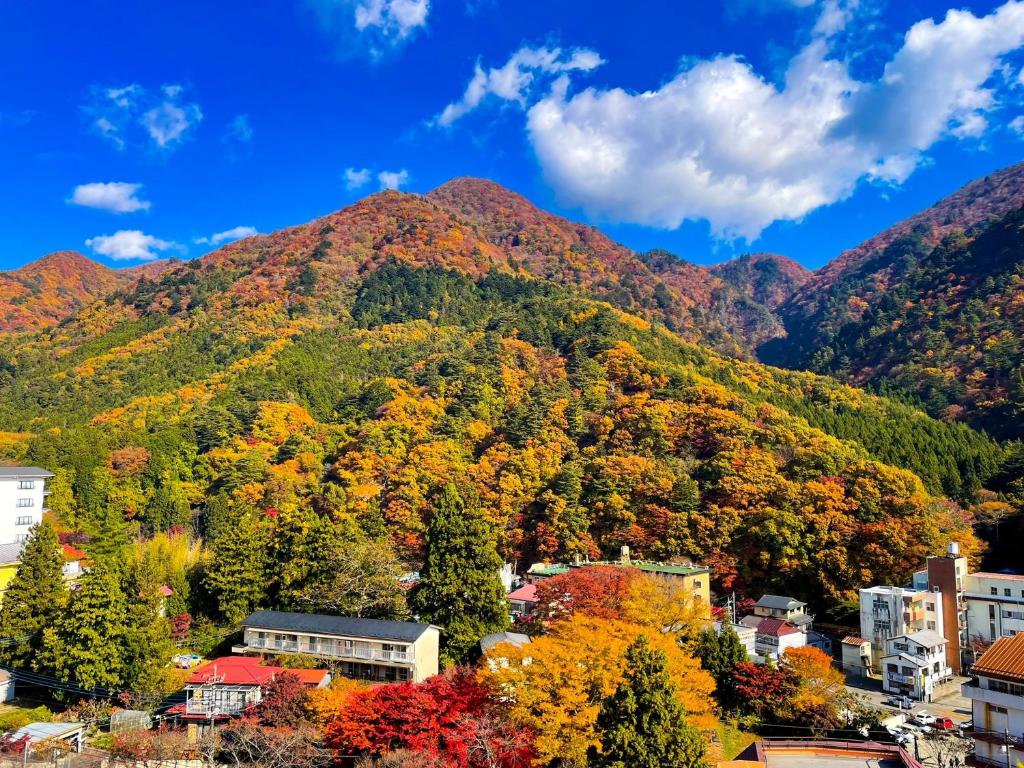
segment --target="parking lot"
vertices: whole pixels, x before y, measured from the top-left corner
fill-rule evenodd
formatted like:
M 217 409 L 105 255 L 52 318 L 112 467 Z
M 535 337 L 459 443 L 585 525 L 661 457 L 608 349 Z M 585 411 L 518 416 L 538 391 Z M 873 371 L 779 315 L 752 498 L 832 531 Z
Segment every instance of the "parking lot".
M 894 717 L 903 714 L 908 720 L 919 712 L 926 712 L 938 718 L 948 717 L 958 726 L 972 719 L 971 701 L 962 695 L 960 684 L 969 678 L 956 678 L 948 684 L 943 686 L 935 700 L 927 703 L 915 702 L 910 710 L 900 709 L 883 703 L 890 695 L 881 691 L 878 681 L 869 680 L 855 683 L 848 683 L 847 689 L 861 696 L 887 717 Z M 921 733 L 917 736 L 916 745 L 912 742 L 906 745 L 908 751 L 917 753 L 920 760 L 927 765 L 938 766 L 937 754 L 938 740 L 927 734 Z

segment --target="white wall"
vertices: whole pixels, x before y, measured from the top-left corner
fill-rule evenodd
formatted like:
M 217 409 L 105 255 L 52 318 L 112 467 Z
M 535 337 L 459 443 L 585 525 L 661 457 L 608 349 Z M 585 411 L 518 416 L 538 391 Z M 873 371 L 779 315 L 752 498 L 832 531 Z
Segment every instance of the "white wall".
M 32 525 L 41 522 L 44 508 L 44 500 L 45 478 L 27 475 L 21 478 L 0 477 L 0 544 L 8 544 L 17 542 L 26 538 Z M 21 483 L 32 483 L 33 488 L 18 488 Z M 19 506 L 19 502 L 28 504 L 28 506 Z

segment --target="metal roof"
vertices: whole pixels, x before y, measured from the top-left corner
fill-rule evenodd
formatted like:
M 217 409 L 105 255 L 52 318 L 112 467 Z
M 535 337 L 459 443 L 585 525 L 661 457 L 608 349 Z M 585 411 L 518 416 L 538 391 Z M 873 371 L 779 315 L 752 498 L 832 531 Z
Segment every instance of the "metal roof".
M 334 635 L 357 638 L 361 637 L 385 640 L 395 640 L 407 642 L 414 642 L 432 627 L 426 624 L 362 618 L 277 611 L 257 611 L 245 619 L 242 625 L 247 628 Z
M 755 603 L 759 607 L 782 610 L 795 610 L 799 608 L 805 607 L 806 604 L 788 596 L 784 596 L 765 594 Z
M 481 649 L 485 652 L 501 644 L 507 643 L 512 645 L 517 648 L 530 643 L 531 640 L 529 636 L 521 633 L 509 632 L 499 632 L 490 634 L 482 638 L 480 642 Z
M 9 564 L 19 562 L 22 551 L 24 547 L 25 542 L 15 542 L 17 543 L 0 544 L 0 564 Z
M 1013 636 L 1000 638 L 973 664 L 971 670 L 973 674 L 994 677 L 1016 681 L 1024 681 L 1024 633 L 1019 633 Z
M 32 466 L 0 466 L 0 479 L 37 478 L 50 478 L 55 477 L 53 473 L 43 468 Z
M 947 643 L 947 640 L 940 634 L 933 630 L 923 630 L 905 634 L 906 638 L 926 647 L 933 648 L 939 645 Z
M 12 739 L 17 740 L 25 736 L 29 737 L 32 742 L 68 737 L 84 729 L 85 725 L 83 722 L 34 722 L 19 729 L 13 734 Z

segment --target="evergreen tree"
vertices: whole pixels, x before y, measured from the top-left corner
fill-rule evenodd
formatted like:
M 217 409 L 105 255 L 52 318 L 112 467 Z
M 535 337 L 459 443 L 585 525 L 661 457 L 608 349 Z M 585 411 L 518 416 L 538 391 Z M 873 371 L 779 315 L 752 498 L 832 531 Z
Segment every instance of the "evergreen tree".
M 26 666 L 41 646 L 43 630 L 52 625 L 63 610 L 67 600 L 67 590 L 62 571 L 63 557 L 58 538 L 50 523 L 45 520 L 32 528 L 21 554 L 19 566 L 0 603 L 0 635 L 8 644 L 0 644 L 0 663 L 17 668 Z
M 225 525 L 209 545 L 208 558 L 202 578 L 203 586 L 216 603 L 219 615 L 230 624 L 240 622 L 249 612 L 265 603 L 268 592 L 268 576 L 267 569 L 268 547 L 266 533 L 252 511 L 243 511 L 230 526 Z
M 606 699 L 598 718 L 602 749 L 594 758 L 594 765 L 609 768 L 696 768 L 704 766 L 704 744 L 698 731 L 687 724 L 684 709 L 676 694 L 676 687 L 669 674 L 665 654 L 660 650 L 651 648 L 646 636 L 642 635 L 627 648 L 625 678 L 614 694 Z
M 720 634 L 709 628 L 701 631 L 697 638 L 695 651 L 704 669 L 712 675 L 716 682 L 716 696 L 721 706 L 726 710 L 736 705 L 733 673 L 737 664 L 748 661 L 747 651 L 735 630 L 730 626 L 724 626 Z
M 38 670 L 52 674 L 65 682 L 72 682 L 87 688 L 120 686 L 124 681 L 125 663 L 124 643 L 127 633 L 127 602 L 117 575 L 107 564 L 99 563 L 80 579 L 78 590 L 74 592 L 66 610 L 60 615 L 54 625 L 44 631 L 43 646 L 35 665 Z
M 440 494 L 427 530 L 425 563 L 421 580 L 409 598 L 412 609 L 423 620 L 440 626 L 444 660 L 448 663 L 457 663 L 469 657 L 481 637 L 507 628 L 509 623 L 508 607 L 499 573 L 503 563 L 498 553 L 488 524 L 478 507 L 464 505 L 453 483 L 448 484 Z
M 171 638 L 171 626 L 163 608 L 166 599 L 159 591 L 159 578 L 147 562 L 143 561 L 135 566 L 127 580 L 126 593 L 131 598 L 127 610 L 127 629 L 123 643 L 125 660 L 124 683 L 130 690 L 143 696 L 145 701 L 155 704 L 162 698 L 167 681 L 167 663 L 175 651 Z

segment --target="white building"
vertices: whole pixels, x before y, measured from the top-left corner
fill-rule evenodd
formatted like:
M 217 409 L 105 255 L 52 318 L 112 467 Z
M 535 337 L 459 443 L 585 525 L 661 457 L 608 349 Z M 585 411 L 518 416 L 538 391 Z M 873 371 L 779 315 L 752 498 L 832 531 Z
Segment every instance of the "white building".
M 903 694 L 920 701 L 931 701 L 936 686 L 952 677 L 953 673 L 946 660 L 947 641 L 935 630 L 924 630 L 891 638 L 887 642 L 887 650 L 882 659 L 883 691 L 895 694 Z
M 747 654 L 748 659 L 752 660 L 757 655 L 756 644 L 756 631 L 753 627 L 738 623 L 734 624 L 729 622 L 716 621 L 713 626 L 715 633 L 719 635 L 723 632 L 726 627 L 731 628 L 737 635 Z
M 273 611 L 257 611 L 243 621 L 243 642 L 231 648 L 234 653 L 256 655 L 304 654 L 336 663 L 338 671 L 346 677 L 374 682 L 419 682 L 439 673 L 439 628 L 432 625 L 361 618 Z
M 984 643 L 992 643 L 1002 637 L 1008 637 L 1024 631 L 1024 576 L 983 572 L 968 574 L 965 584 L 964 595 L 967 608 L 967 624 L 969 641 L 980 641 Z
M 43 513 L 47 511 L 45 500 L 48 493 L 45 488 L 46 480 L 53 477 L 53 473 L 38 467 L 0 467 L 0 544 L 9 544 L 22 543 L 27 540 L 30 528 L 42 520 Z
M 888 586 L 877 586 L 860 590 L 860 637 L 869 642 L 871 651 L 871 668 L 876 672 L 880 672 L 882 659 L 889 652 L 888 642 L 891 638 L 922 631 L 942 632 L 943 622 L 943 603 L 941 594 L 930 590 Z
M 976 661 L 972 668 L 974 679 L 962 686 L 963 695 L 972 701 L 973 730 L 966 734 L 975 740 L 975 760 L 977 764 L 1003 767 L 1007 765 L 1015 766 L 1024 761 L 1024 633 L 1001 638 Z
M 787 649 L 807 646 L 807 633 L 800 627 L 784 619 L 751 615 L 743 618 L 740 623 L 755 630 L 755 651 L 757 656 L 776 661 L 781 658 Z

